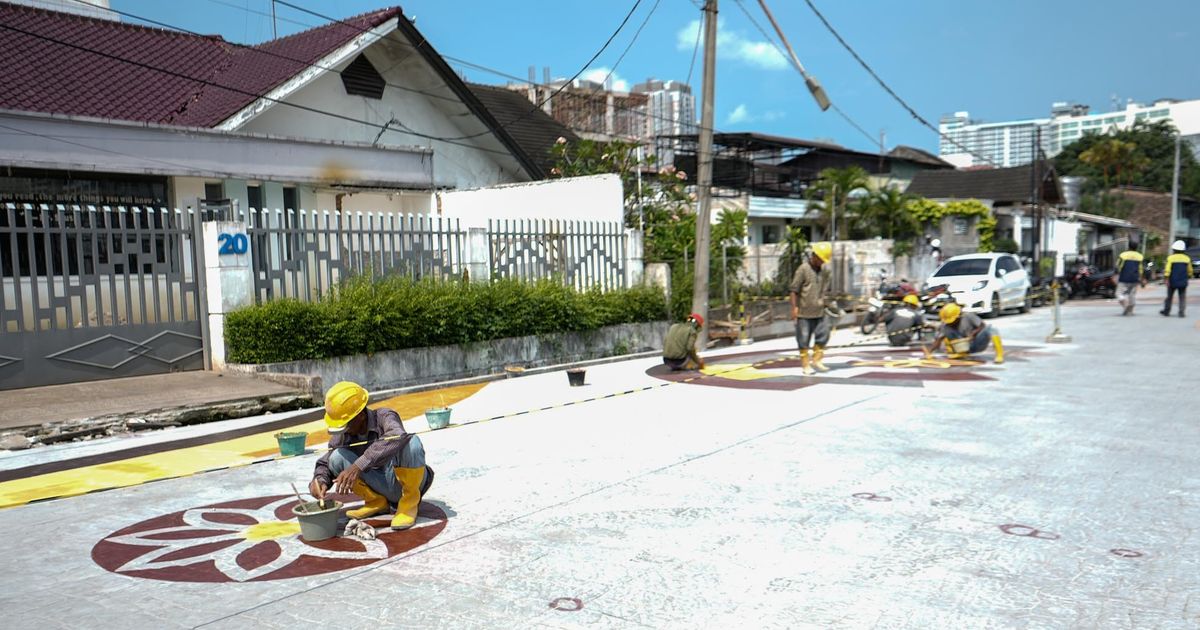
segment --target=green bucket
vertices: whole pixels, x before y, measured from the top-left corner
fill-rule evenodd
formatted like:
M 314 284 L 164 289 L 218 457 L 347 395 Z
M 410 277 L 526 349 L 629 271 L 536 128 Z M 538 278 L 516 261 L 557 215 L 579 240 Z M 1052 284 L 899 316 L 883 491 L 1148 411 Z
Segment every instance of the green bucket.
M 307 432 L 281 432 L 274 435 L 278 443 L 281 456 L 292 456 L 304 454 L 306 447 Z
M 441 429 L 448 426 L 452 410 L 449 408 L 438 408 L 436 409 L 429 409 L 425 412 L 425 416 L 430 429 Z

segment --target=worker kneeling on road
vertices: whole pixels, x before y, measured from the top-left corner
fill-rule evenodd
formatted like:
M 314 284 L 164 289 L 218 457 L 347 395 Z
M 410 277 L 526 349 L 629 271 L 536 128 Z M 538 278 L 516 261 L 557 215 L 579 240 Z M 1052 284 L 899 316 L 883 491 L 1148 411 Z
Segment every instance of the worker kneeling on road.
M 830 322 L 825 316 L 827 295 L 831 282 L 831 271 L 823 266 L 832 259 L 832 244 L 828 242 L 818 242 L 812 244 L 812 254 L 796 268 L 790 287 L 790 298 L 797 342 L 803 374 L 812 376 L 814 367 L 823 373 L 830 369 L 823 364 L 824 349 L 830 337 Z M 811 362 L 809 352 L 811 346 L 812 351 Z
M 990 340 L 994 347 L 995 353 L 994 363 L 1000 364 L 1004 362 L 1003 347 L 999 334 L 994 327 L 986 325 L 980 317 L 973 313 L 963 313 L 960 305 L 952 303 L 943 307 L 939 313 L 942 324 L 931 346 L 926 352 L 930 355 L 944 340 L 969 339 L 969 346 L 966 352 L 957 352 L 951 347 L 951 342 L 947 340 L 947 354 L 949 358 L 956 359 L 965 357 L 968 353 L 973 354 L 981 352 L 986 349 Z
M 393 529 L 406 529 L 414 525 L 421 498 L 429 488 L 434 478 L 433 470 L 425 464 L 425 454 L 420 438 L 406 432 L 398 413 L 388 408 L 367 409 L 368 395 L 366 390 L 356 383 L 344 381 L 336 384 L 327 391 L 325 402 L 325 422 L 331 435 L 328 452 L 318 459 L 309 492 L 320 500 L 331 487 L 338 492 L 352 492 L 363 499 L 364 505 L 359 509 L 347 511 L 347 517 L 360 520 L 388 511 L 390 503 L 397 507 L 391 525 Z
M 676 323 L 670 327 L 664 340 L 663 357 L 663 363 L 670 366 L 672 370 L 684 370 L 703 369 L 706 365 L 698 355 L 695 347 L 697 342 L 698 334 L 704 323 L 703 316 L 693 312 L 684 323 Z

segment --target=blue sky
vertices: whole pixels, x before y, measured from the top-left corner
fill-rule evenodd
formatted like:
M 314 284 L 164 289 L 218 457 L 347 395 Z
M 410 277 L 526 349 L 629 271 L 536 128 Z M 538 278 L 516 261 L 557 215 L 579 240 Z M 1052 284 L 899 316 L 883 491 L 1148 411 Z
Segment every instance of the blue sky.
M 1193 62 L 1200 45 L 1200 2 L 1189 0 L 974 0 L 813 0 L 831 23 L 892 88 L 935 126 L 941 114 L 965 110 L 975 118 L 993 121 L 1046 116 L 1052 101 L 1086 102 L 1096 111 L 1109 111 L 1115 99 L 1200 98 L 1200 65 Z M 633 4 L 633 0 L 413 0 L 401 5 L 439 52 L 524 78 L 530 65 L 549 66 L 555 78 L 573 75 L 597 51 Z M 753 131 L 813 139 L 828 139 L 853 148 L 872 150 L 877 146 L 832 111 L 820 112 L 797 74 L 770 46 L 734 0 L 721 0 L 715 127 L 721 131 Z M 891 99 L 833 38 L 802 0 L 769 0 L 769 4 L 807 70 L 824 84 L 832 100 L 875 139 L 885 130 L 887 148 L 903 143 L 936 152 L 937 138 Z M 648 77 L 685 80 L 690 69 L 701 0 L 662 0 L 614 76 L 630 85 Z M 113 8 L 238 42 L 257 43 L 272 36 L 270 14 L 270 0 L 110 0 Z M 587 73 L 605 76 L 656 2 L 643 0 L 631 21 Z M 288 0 L 325 15 L 343 17 L 387 6 L 378 0 Z M 278 5 L 280 36 L 305 28 L 288 20 L 315 25 L 321 19 Z M 473 82 L 504 83 L 506 78 L 470 68 L 461 68 Z M 740 0 L 762 27 L 771 29 L 755 0 Z M 701 70 L 698 56 L 691 79 L 698 95 Z

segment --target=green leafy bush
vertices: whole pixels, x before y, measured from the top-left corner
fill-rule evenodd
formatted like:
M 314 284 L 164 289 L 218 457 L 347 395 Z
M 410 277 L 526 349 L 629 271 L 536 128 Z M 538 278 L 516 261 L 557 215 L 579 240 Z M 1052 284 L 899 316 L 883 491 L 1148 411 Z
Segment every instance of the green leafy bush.
M 394 277 L 379 279 L 356 278 L 343 284 L 328 298 L 314 303 L 285 299 L 240 309 L 226 316 L 225 335 L 228 361 L 236 363 L 267 363 L 381 352 L 406 348 L 470 343 L 508 337 L 586 330 L 623 323 L 655 321 L 666 318 L 663 291 L 650 286 L 604 292 L 597 290 L 580 292 L 551 280 L 529 283 L 505 279 L 484 284 L 419 281 Z

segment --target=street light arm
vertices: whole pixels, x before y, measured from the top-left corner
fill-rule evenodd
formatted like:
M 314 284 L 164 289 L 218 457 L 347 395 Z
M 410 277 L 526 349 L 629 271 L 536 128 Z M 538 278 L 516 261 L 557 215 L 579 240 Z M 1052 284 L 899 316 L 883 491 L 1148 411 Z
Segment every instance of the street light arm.
M 788 52 L 791 62 L 805 80 L 806 86 L 822 111 L 828 110 L 831 106 L 831 102 L 823 88 L 814 76 L 809 75 L 801 63 L 764 0 L 758 0 L 759 4 Z

